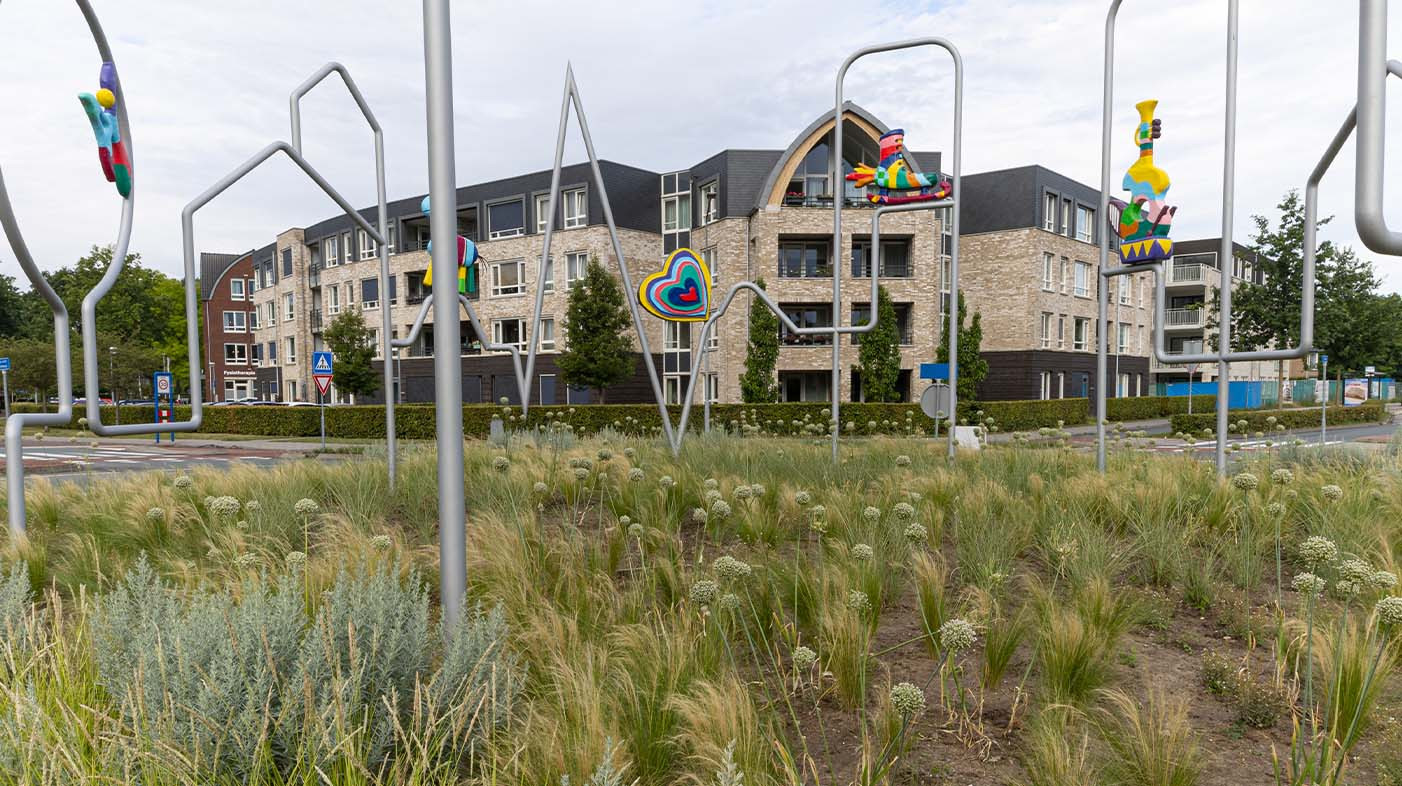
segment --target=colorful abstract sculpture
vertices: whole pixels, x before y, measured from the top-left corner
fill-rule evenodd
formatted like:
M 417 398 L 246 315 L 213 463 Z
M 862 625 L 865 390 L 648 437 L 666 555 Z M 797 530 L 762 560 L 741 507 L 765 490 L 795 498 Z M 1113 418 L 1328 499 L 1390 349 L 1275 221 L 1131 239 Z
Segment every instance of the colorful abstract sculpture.
M 83 93 L 78 96 L 91 125 L 97 141 L 100 164 L 107 180 L 114 183 L 120 195 L 124 198 L 130 196 L 132 184 L 132 167 L 120 134 L 120 124 L 115 110 L 117 84 L 115 66 L 112 62 L 103 62 L 100 73 L 100 88 L 96 94 Z
M 669 256 L 663 270 L 645 277 L 639 287 L 638 297 L 641 305 L 655 316 L 668 321 L 685 322 L 704 321 L 709 313 L 710 291 L 711 280 L 709 271 L 703 259 L 695 252 L 687 248 L 679 248 Z
M 457 276 L 459 293 L 465 295 L 476 294 L 478 290 L 478 263 L 481 259 L 475 244 L 471 240 L 459 235 L 457 239 Z M 423 285 L 431 287 L 433 284 L 433 276 L 432 263 L 431 259 L 423 279 Z M 420 206 L 426 217 L 430 211 L 430 198 L 425 196 Z M 432 242 L 430 241 L 427 249 L 431 258 L 432 250 Z
M 902 129 L 894 129 L 880 136 L 880 159 L 875 169 L 865 164 L 858 164 L 853 172 L 846 175 L 846 179 L 853 182 L 858 187 L 868 187 L 867 197 L 872 203 L 892 205 L 914 202 L 948 199 L 952 193 L 952 186 L 948 181 L 940 179 L 938 174 L 916 172 L 910 169 L 904 150 Z
M 1166 204 L 1165 199 L 1171 183 L 1167 174 L 1153 162 L 1154 140 L 1161 137 L 1161 121 L 1153 116 L 1158 101 L 1148 100 L 1136 104 L 1141 120 L 1135 132 L 1135 142 L 1140 150 L 1139 159 L 1126 171 L 1122 188 L 1130 193 L 1130 203 L 1111 198 L 1109 203 L 1120 211 L 1117 232 L 1120 238 L 1119 252 L 1123 265 L 1141 264 L 1166 259 L 1172 256 L 1172 242 L 1168 237 L 1172 219 L 1177 209 Z

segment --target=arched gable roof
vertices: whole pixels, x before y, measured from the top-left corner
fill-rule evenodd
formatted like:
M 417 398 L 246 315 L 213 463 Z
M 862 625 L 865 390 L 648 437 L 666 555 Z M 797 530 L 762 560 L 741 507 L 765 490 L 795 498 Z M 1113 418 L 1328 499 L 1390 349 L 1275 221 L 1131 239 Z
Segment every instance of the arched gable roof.
M 812 146 L 822 139 L 833 127 L 833 113 L 825 112 L 798 134 L 780 156 L 768 174 L 762 187 L 756 195 L 755 210 L 762 210 L 772 204 L 779 204 L 783 195 L 778 191 L 784 188 L 797 166 Z M 843 104 L 843 119 L 868 133 L 874 141 L 889 130 L 881 120 L 854 102 L 848 101 Z M 913 155 L 907 152 L 906 159 L 915 171 L 922 171 Z

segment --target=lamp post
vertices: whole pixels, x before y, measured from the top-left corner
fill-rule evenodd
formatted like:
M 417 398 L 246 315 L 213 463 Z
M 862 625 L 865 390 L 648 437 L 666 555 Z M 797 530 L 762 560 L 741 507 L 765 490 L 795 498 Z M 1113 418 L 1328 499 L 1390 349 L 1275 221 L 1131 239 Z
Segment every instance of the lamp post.
M 119 399 L 116 387 L 117 379 L 115 371 L 115 358 L 117 351 L 117 347 L 109 346 L 109 370 L 111 378 L 112 397 L 115 413 L 115 424 L 120 426 L 120 412 Z

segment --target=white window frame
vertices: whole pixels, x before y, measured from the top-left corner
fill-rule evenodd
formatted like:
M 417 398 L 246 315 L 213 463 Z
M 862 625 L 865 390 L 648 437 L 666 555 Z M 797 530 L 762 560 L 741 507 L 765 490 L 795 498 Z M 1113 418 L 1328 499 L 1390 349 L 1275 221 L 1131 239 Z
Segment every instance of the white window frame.
M 542 262 L 545 268 L 544 275 L 544 283 L 542 291 L 546 294 L 555 292 L 554 267 L 554 256 L 548 258 L 544 258 Z
M 1072 237 L 1070 222 L 1072 221 L 1073 201 L 1069 198 L 1063 198 L 1061 214 L 1060 234 L 1068 237 Z
M 328 288 L 327 314 L 333 316 L 339 314 L 340 310 L 340 290 L 339 286 L 334 285 Z
M 667 375 L 664 379 L 664 397 L 668 405 L 680 405 L 684 392 L 684 387 L 682 384 L 682 377 L 679 375 Z
M 240 278 L 234 278 L 230 280 L 230 299 L 236 301 L 244 301 L 246 298 L 246 285 L 244 279 Z
M 587 193 L 585 188 L 577 188 L 562 192 L 563 204 L 563 229 L 569 229 L 586 226 L 588 220 Z
M 1062 256 L 1060 259 L 1060 294 L 1068 294 L 1070 290 L 1071 269 L 1069 257 Z
M 663 198 L 663 233 L 676 233 L 691 230 L 691 205 L 689 193 L 681 193 Z M 673 223 L 669 225 L 667 214 L 669 207 L 673 210 Z
M 528 346 L 527 321 L 521 318 L 510 318 L 506 319 L 492 320 L 492 340 L 494 344 L 506 344 L 514 346 L 521 350 L 525 350 Z M 518 331 L 518 340 L 514 342 L 508 342 L 504 340 L 504 327 L 507 322 L 516 323 Z
M 339 237 L 334 235 L 324 239 L 322 244 L 324 264 L 326 268 L 333 268 L 339 266 L 340 262 L 339 255 Z
M 238 311 L 226 311 L 222 312 L 223 318 L 223 333 L 243 333 L 248 332 L 247 319 L 247 313 L 240 310 Z
M 1066 346 L 1066 333 L 1065 329 L 1067 317 L 1065 314 L 1059 314 L 1057 324 L 1057 348 L 1064 350 Z
M 700 254 L 708 269 L 712 286 L 716 286 L 719 281 L 718 265 L 716 261 L 717 251 L 717 246 L 711 246 L 701 250 Z
M 248 325 L 250 332 L 259 329 L 259 310 L 255 307 L 252 311 L 247 312 Z
M 554 318 L 550 317 L 542 317 L 540 321 L 540 336 L 539 347 L 540 351 L 555 351 L 556 347 L 555 324 Z
M 1117 354 L 1128 354 L 1130 350 L 1130 346 L 1132 338 L 1133 326 L 1128 323 L 1120 322 L 1117 327 Z
M 707 183 L 700 188 L 701 217 L 700 225 L 704 226 L 719 220 L 719 180 Z
M 519 237 L 525 234 L 524 219 L 521 227 L 514 227 L 506 229 L 496 230 L 491 228 L 491 208 L 495 206 L 507 204 L 518 201 L 522 202 L 522 208 L 524 213 L 524 200 L 518 200 L 510 199 L 488 205 L 486 209 L 489 234 L 489 240 L 501 239 L 515 237 Z
M 536 231 L 537 234 L 544 234 L 548 225 L 548 209 L 549 193 L 536 195 L 535 199 Z
M 247 344 L 239 343 L 224 343 L 224 365 L 232 365 L 245 366 L 249 364 L 249 353 Z M 231 348 L 235 350 L 231 359 L 230 354 Z
M 1043 259 L 1042 282 L 1042 290 L 1049 292 L 1054 291 L 1054 273 L 1056 262 L 1056 258 L 1054 254 L 1050 252 L 1043 252 Z
M 288 337 L 286 341 L 284 357 L 284 365 L 296 365 L 296 337 Z
M 691 322 L 665 321 L 664 326 L 664 352 L 689 352 L 692 347 L 692 335 L 690 330 Z M 686 335 L 685 346 L 682 345 L 682 335 Z
M 1051 329 L 1053 314 L 1050 312 L 1042 312 L 1040 323 L 1041 339 L 1040 343 L 1042 349 L 1050 349 L 1051 345 Z
M 284 309 L 283 322 L 292 321 L 295 317 L 295 293 L 286 293 L 284 296 Z
M 572 291 L 577 281 L 582 280 L 586 274 L 589 257 L 588 252 L 582 251 L 566 253 L 566 291 Z
M 1118 303 L 1121 305 L 1132 305 L 1134 280 L 1129 276 L 1121 276 L 1118 285 Z
M 1057 217 L 1059 205 L 1059 199 L 1057 195 L 1048 191 L 1044 196 L 1044 218 L 1043 229 L 1047 231 L 1055 231 Z
M 1042 371 L 1039 376 L 1040 384 L 1039 396 L 1040 400 L 1046 400 L 1050 399 L 1051 389 L 1051 383 L 1052 375 L 1050 371 Z
M 1077 260 L 1074 264 L 1074 273 L 1075 275 L 1073 295 L 1077 297 L 1084 298 L 1090 298 L 1090 281 L 1091 275 L 1090 265 L 1085 262 Z
M 1059 371 L 1056 376 L 1057 388 L 1057 398 L 1060 399 L 1065 398 L 1065 381 L 1066 375 L 1064 371 Z
M 712 372 L 703 375 L 704 385 L 705 389 L 704 393 L 706 400 L 713 404 L 719 402 L 719 373 Z
M 1073 350 L 1078 351 L 1089 351 L 1091 342 L 1090 337 L 1090 319 L 1083 317 L 1075 317 L 1073 325 Z
M 1076 208 L 1076 239 L 1082 242 L 1089 243 L 1094 242 L 1094 230 L 1095 210 L 1087 207 L 1078 205 Z
M 498 261 L 491 265 L 492 280 L 491 291 L 491 297 L 513 297 L 525 295 L 525 263 L 524 259 Z M 507 266 L 514 266 L 517 271 L 517 283 L 508 287 L 501 285 L 501 270 Z
M 359 259 L 363 261 L 375 258 L 375 243 L 370 234 L 362 229 L 357 231 L 359 238 Z

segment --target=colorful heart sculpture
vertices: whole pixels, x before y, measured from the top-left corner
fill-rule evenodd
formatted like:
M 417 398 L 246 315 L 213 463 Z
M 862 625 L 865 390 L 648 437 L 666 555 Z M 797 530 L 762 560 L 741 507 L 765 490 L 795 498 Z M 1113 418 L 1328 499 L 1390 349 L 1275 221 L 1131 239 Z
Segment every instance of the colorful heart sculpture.
M 641 305 L 655 316 L 665 320 L 681 322 L 705 321 L 709 312 L 710 290 L 710 274 L 704 260 L 695 252 L 687 248 L 679 248 L 669 256 L 663 270 L 648 276 L 641 282 L 638 295 Z

